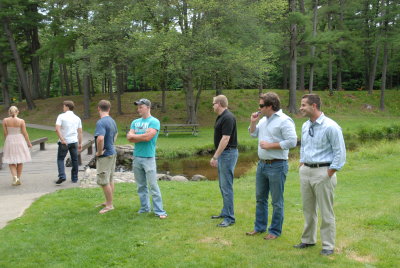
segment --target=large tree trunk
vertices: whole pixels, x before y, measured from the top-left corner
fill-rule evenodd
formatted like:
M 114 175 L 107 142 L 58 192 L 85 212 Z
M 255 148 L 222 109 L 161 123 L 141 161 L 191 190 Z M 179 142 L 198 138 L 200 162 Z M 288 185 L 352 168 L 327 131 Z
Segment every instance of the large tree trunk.
M 117 93 L 117 111 L 119 115 L 122 115 L 123 113 L 122 111 L 121 96 L 123 92 L 123 88 L 124 84 L 123 79 L 123 66 L 118 63 L 115 66 L 116 79 Z
M 86 119 L 90 118 L 90 71 L 89 73 L 90 67 L 90 59 L 88 55 L 86 55 L 83 60 L 83 85 L 84 105 L 84 119 Z M 84 37 L 83 44 L 83 51 L 87 53 L 88 46 L 87 41 Z
M 40 49 L 40 45 L 38 29 L 38 25 L 33 23 L 32 26 L 28 26 L 25 32 L 29 49 L 31 60 L 32 78 L 32 95 L 33 99 L 38 99 L 36 98 L 42 97 L 40 82 L 40 57 L 35 53 Z M 38 3 L 32 3 L 28 5 L 28 12 L 31 13 L 30 16 L 37 16 L 38 12 Z
M 332 46 L 329 42 L 328 45 L 328 79 L 329 95 L 333 95 L 333 52 Z M 333 16 L 331 11 L 329 11 L 328 14 L 328 31 L 332 31 L 332 16 Z M 328 0 L 328 6 L 331 6 L 332 4 L 332 0 Z
M 71 95 L 70 83 L 68 75 L 67 65 L 64 63 L 63 65 L 62 63 L 63 70 L 63 74 L 65 89 L 66 87 L 65 95 L 69 96 L 70 95 Z
M 108 82 L 109 96 L 110 100 L 114 100 L 113 84 L 112 68 L 110 68 L 110 70 L 108 74 Z
M 192 71 L 191 69 L 187 67 L 186 73 L 183 77 L 183 87 L 185 91 L 186 103 L 187 119 L 187 123 L 189 124 L 193 124 L 197 123 L 197 119 L 195 107 L 195 102 L 194 93 L 193 82 Z
M 81 81 L 79 73 L 79 67 L 77 63 L 75 69 L 76 74 L 76 78 L 77 82 L 78 90 L 79 95 L 82 95 L 82 90 Z
M 73 83 L 74 85 L 73 76 L 73 66 L 71 62 L 69 70 L 70 71 L 69 74 L 70 85 L 71 95 L 74 95 L 74 87 Z
M 4 108 L 7 109 L 11 106 L 11 101 L 9 93 L 8 82 L 8 74 L 7 65 L 3 63 L 0 60 L 0 73 L 1 83 L 2 93 L 4 104 Z M 2 56 L 0 50 L 0 57 Z
M 49 98 L 50 96 L 51 80 L 52 82 L 53 69 L 54 59 L 53 57 L 50 59 L 49 68 L 47 80 L 46 91 L 46 97 Z
M 385 110 L 384 95 L 384 94 L 386 87 L 387 72 L 388 58 L 388 46 L 387 42 L 385 42 L 384 47 L 384 51 L 382 67 L 381 89 L 380 100 L 380 110 L 383 111 Z
M 2 22 L 5 34 L 6 34 L 11 50 L 13 54 L 18 74 L 19 80 L 21 84 L 22 90 L 24 91 L 27 104 L 29 110 L 36 108 L 32 98 L 31 92 L 30 92 L 23 65 L 21 58 L 17 49 L 17 46 L 13 37 L 13 35 L 9 27 L 9 22 L 7 17 L 3 17 Z M 2 4 L 0 2 L 0 9 L 2 8 Z
M 294 22 L 290 26 L 290 70 L 289 93 L 289 113 L 297 113 L 296 102 L 296 97 L 297 63 L 297 26 Z M 294 0 L 289 0 L 289 12 L 293 14 L 296 10 L 296 1 Z
M 300 90 L 304 90 L 305 88 L 305 64 L 303 63 L 300 64 L 299 79 L 299 85 L 298 89 Z M 306 55 L 306 49 L 305 44 L 306 43 L 302 42 L 300 44 L 300 55 L 301 59 L 304 59 Z M 304 0 L 299 0 L 299 4 L 300 12 L 304 15 L 306 14 L 305 9 Z M 305 31 L 305 27 L 302 27 L 301 31 L 303 32 Z
M 374 59 L 372 63 L 372 65 L 370 69 L 369 76 L 368 89 L 368 93 L 371 94 L 373 93 L 373 89 L 375 80 L 377 65 L 378 61 L 379 53 L 380 48 L 378 44 L 376 47 L 376 49 Z
M 164 113 L 167 111 L 166 102 L 167 81 L 167 70 L 168 64 L 165 55 L 163 55 L 163 60 L 161 63 L 162 70 L 161 79 L 161 84 L 160 82 L 162 93 L 162 97 L 161 112 Z

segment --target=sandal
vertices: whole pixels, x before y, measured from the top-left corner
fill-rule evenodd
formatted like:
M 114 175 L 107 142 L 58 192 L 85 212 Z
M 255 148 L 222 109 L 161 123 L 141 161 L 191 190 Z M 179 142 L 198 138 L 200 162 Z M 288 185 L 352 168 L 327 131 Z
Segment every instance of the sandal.
M 97 205 L 96 204 L 95 208 L 101 207 L 105 207 L 106 205 L 106 203 L 102 203 Z
M 169 216 L 165 215 L 159 215 L 158 217 L 161 219 L 165 219 Z
M 104 207 L 103 209 L 99 211 L 100 214 L 104 214 L 114 209 L 114 207 Z

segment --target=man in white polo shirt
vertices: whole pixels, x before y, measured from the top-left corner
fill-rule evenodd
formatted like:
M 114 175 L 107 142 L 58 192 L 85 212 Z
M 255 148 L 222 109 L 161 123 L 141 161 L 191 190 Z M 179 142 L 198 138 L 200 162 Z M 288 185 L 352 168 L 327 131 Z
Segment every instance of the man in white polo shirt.
M 82 126 L 81 119 L 73 113 L 74 105 L 73 101 L 63 101 L 63 110 L 64 112 L 57 117 L 56 126 L 56 132 L 59 138 L 58 145 L 57 163 L 58 169 L 58 179 L 55 183 L 59 185 L 66 180 L 64 160 L 69 150 L 72 164 L 71 177 L 72 182 L 74 183 L 78 182 L 78 150 L 81 151 L 82 147 Z

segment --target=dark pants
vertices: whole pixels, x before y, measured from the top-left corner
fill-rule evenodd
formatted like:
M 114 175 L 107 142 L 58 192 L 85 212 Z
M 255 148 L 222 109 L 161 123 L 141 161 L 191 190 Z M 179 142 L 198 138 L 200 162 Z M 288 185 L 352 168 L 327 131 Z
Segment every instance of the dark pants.
M 58 174 L 59 179 L 66 179 L 64 160 L 69 150 L 71 159 L 72 165 L 71 176 L 71 180 L 75 182 L 78 181 L 78 143 L 72 143 L 67 145 L 63 144 L 60 142 L 58 142 L 58 149 L 57 160 L 58 170 L 59 176 Z

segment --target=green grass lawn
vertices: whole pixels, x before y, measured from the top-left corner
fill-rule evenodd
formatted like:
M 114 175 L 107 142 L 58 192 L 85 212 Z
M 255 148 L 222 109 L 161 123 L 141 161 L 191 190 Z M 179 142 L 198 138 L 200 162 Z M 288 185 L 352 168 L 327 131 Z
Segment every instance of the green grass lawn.
M 13 221 L 0 231 L 0 267 L 217 267 L 400 267 L 400 230 L 399 173 L 400 141 L 382 142 L 368 144 L 348 154 L 347 164 L 338 175 L 338 183 L 335 194 L 335 210 L 337 221 L 337 232 L 336 253 L 330 257 L 319 256 L 320 240 L 316 247 L 303 250 L 293 249 L 293 245 L 299 242 L 303 224 L 297 162 L 291 161 L 285 189 L 285 220 L 282 237 L 273 241 L 264 241 L 261 236 L 247 237 L 244 233 L 253 229 L 255 205 L 255 169 L 251 170 L 247 175 L 235 181 L 235 211 L 238 222 L 231 227 L 218 229 L 215 225 L 220 221 L 211 220 L 209 216 L 219 212 L 222 204 L 217 182 L 160 182 L 165 207 L 169 215 L 167 220 L 161 220 L 150 214 L 138 216 L 139 203 L 135 184 L 117 184 L 115 196 L 115 210 L 102 216 L 94 206 L 103 200 L 101 189 L 75 189 L 63 190 L 42 197 L 31 206 L 22 217 Z

